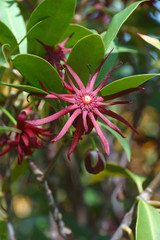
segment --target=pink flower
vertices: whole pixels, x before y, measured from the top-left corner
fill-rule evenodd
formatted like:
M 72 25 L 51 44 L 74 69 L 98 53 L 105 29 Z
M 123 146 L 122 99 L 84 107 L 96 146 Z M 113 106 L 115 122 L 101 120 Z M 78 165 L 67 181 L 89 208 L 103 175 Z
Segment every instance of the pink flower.
M 71 37 L 71 36 L 69 37 L 62 42 L 56 46 L 48 46 L 43 43 L 39 40 L 37 41 L 45 48 L 46 52 L 44 58 L 46 60 L 54 67 L 57 67 L 58 72 L 61 73 L 61 63 L 60 63 L 61 61 L 66 62 L 67 60 L 65 54 L 70 52 L 71 50 L 71 48 L 65 48 L 66 43 L 68 42 Z
M 102 154 L 99 150 L 95 150 L 89 149 L 86 154 L 85 160 L 85 164 L 86 170 L 90 173 L 94 174 L 98 174 L 100 172 L 105 169 L 105 160 Z
M 110 106 L 117 104 L 123 104 L 130 103 L 127 101 L 121 101 L 105 103 L 104 101 L 107 101 L 121 96 L 135 91 L 141 90 L 143 88 L 133 88 L 129 89 L 110 95 L 101 97 L 97 95 L 101 89 L 104 85 L 114 69 L 118 68 L 116 67 L 109 71 L 109 72 L 105 78 L 95 90 L 94 85 L 99 72 L 102 66 L 108 57 L 111 51 L 104 59 L 96 70 L 93 76 L 90 75 L 86 88 L 78 76 L 69 65 L 65 65 L 65 70 L 68 80 L 69 84 L 62 79 L 65 88 L 71 93 L 67 94 L 57 94 L 53 92 L 48 91 L 49 95 L 41 95 L 41 97 L 52 99 L 61 99 L 70 104 L 58 112 L 52 115 L 42 119 L 38 120 L 32 120 L 27 122 L 36 126 L 45 124 L 54 121 L 59 118 L 66 114 L 70 113 L 70 117 L 60 132 L 52 141 L 53 142 L 57 141 L 63 137 L 72 124 L 76 129 L 74 136 L 73 141 L 68 153 L 68 157 L 70 160 L 70 154 L 72 153 L 83 133 L 89 134 L 94 127 L 100 138 L 105 150 L 106 154 L 109 155 L 109 147 L 108 142 L 101 130 L 96 120 L 99 116 L 109 127 L 113 129 L 118 133 L 124 138 L 124 136 L 118 127 L 117 127 L 106 117 L 103 114 L 107 115 L 120 121 L 130 127 L 133 131 L 137 132 L 125 119 L 105 107 Z M 68 70 L 78 85 L 78 89 L 70 78 L 66 70 Z M 41 82 L 42 87 L 46 92 L 47 90 Z
M 44 141 L 46 140 L 42 137 L 53 137 L 54 135 L 50 133 L 46 133 L 51 130 L 53 129 L 51 128 L 39 128 L 34 126 L 30 124 L 25 122 L 27 116 L 25 111 L 23 111 L 18 115 L 17 120 L 17 129 L 21 131 L 17 132 L 13 132 L 8 135 L 9 141 L 7 138 L 7 140 L 3 137 L 4 140 L 3 145 L 7 145 L 5 149 L 1 152 L 0 151 L 0 156 L 4 155 L 6 153 L 12 148 L 17 148 L 18 154 L 18 164 L 21 164 L 23 157 L 25 154 L 27 156 L 32 155 L 32 150 L 36 148 L 42 148 L 44 147 L 41 142 L 40 140 Z

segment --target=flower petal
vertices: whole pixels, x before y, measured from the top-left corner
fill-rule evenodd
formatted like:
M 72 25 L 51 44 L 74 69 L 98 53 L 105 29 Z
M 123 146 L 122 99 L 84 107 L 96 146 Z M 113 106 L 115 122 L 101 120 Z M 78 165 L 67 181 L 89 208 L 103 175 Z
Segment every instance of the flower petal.
M 102 102 L 97 102 L 97 105 L 100 106 L 110 106 L 120 104 L 128 104 L 132 102 L 128 101 L 117 101 L 115 102 L 104 103 Z
M 82 118 L 83 116 L 83 125 L 86 133 L 88 131 L 87 118 L 88 111 L 83 111 Z
M 83 133 L 83 126 L 81 121 L 80 120 L 77 126 L 76 131 L 74 134 L 73 142 L 72 143 L 67 155 L 69 160 L 70 160 L 70 155 L 74 150 L 77 145 L 80 138 Z
M 29 141 L 28 137 L 25 133 L 21 135 L 21 137 L 25 146 L 29 146 Z
M 70 78 L 65 68 L 65 72 L 69 82 L 74 91 L 74 92 L 78 93 L 80 90 L 77 89 Z
M 110 121 L 102 114 L 101 113 L 98 109 L 95 109 L 94 113 L 102 119 L 107 125 L 118 133 L 124 138 L 125 138 L 125 137 L 119 128 L 116 126 Z
M 7 153 L 10 149 L 11 148 L 9 144 L 4 150 L 0 152 L 0 156 L 1 156 Z
M 97 133 L 99 136 L 103 145 L 104 145 L 104 148 L 107 155 L 109 155 L 109 151 L 110 153 L 109 149 L 109 145 L 107 140 L 103 134 L 97 122 L 96 121 L 94 116 L 93 113 L 89 112 L 88 115 L 93 124 L 95 129 L 97 132 Z
M 113 47 L 111 50 L 107 55 L 102 61 L 99 66 L 96 70 L 94 74 L 90 83 L 90 85 L 89 90 L 92 91 L 93 91 L 94 86 L 95 82 L 96 79 L 102 66 L 113 50 Z
M 110 76 L 113 71 L 117 68 L 121 66 L 122 65 L 119 65 L 115 67 L 109 71 L 107 75 L 101 83 L 96 89 L 95 91 L 94 89 L 94 94 L 97 94 L 101 89 L 103 87 L 107 80 Z
M 74 121 L 78 116 L 79 115 L 81 114 L 81 110 L 80 109 L 76 109 L 78 110 L 75 110 L 64 126 L 60 132 L 57 136 L 57 137 L 52 140 L 52 142 L 54 142 L 58 140 L 63 137 L 68 130 L 70 126 L 71 126 Z
M 77 105 L 71 105 L 67 106 L 67 107 L 52 115 L 42 119 L 36 120 L 29 120 L 25 122 L 31 124 L 35 126 L 39 126 L 53 121 L 61 117 L 71 111 L 76 109 L 77 107 Z
M 131 128 L 135 133 L 139 134 L 135 128 L 127 121 L 122 117 L 119 115 L 115 113 L 110 110 L 100 107 L 99 106 L 99 110 L 105 114 L 112 117 L 113 118 L 114 118 L 122 122 Z
M 129 88 L 131 89 L 127 89 L 114 94 L 108 95 L 103 97 L 103 101 L 107 101 L 112 99 L 117 98 L 130 93 L 141 90 L 145 90 L 145 88 Z
M 79 77 L 69 65 L 66 64 L 63 66 L 67 67 L 67 68 L 77 83 L 81 91 L 82 89 L 82 91 L 85 90 L 85 88 L 80 78 Z

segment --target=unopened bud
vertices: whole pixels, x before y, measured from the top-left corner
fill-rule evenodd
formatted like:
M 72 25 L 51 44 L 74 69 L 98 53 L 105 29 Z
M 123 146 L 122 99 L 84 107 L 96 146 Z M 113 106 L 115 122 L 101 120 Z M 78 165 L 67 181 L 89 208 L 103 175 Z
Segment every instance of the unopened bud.
M 105 160 L 102 154 L 99 150 L 95 150 L 89 149 L 86 154 L 85 161 L 85 165 L 86 169 L 89 173 L 96 174 L 97 174 L 103 170 L 104 170 L 105 166 Z

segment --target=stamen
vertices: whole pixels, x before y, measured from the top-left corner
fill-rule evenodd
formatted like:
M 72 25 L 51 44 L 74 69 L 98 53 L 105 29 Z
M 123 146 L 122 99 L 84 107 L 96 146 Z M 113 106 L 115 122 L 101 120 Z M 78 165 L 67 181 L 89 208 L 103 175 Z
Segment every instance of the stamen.
M 84 95 L 82 98 L 83 103 L 86 104 L 90 104 L 92 101 L 92 97 L 89 95 Z

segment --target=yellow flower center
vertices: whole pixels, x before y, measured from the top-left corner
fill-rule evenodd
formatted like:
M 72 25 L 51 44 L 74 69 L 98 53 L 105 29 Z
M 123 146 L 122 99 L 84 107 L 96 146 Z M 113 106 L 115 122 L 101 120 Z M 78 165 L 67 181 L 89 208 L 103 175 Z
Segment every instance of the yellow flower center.
M 86 104 L 90 104 L 92 101 L 92 97 L 89 95 L 84 95 L 82 98 L 83 103 Z

